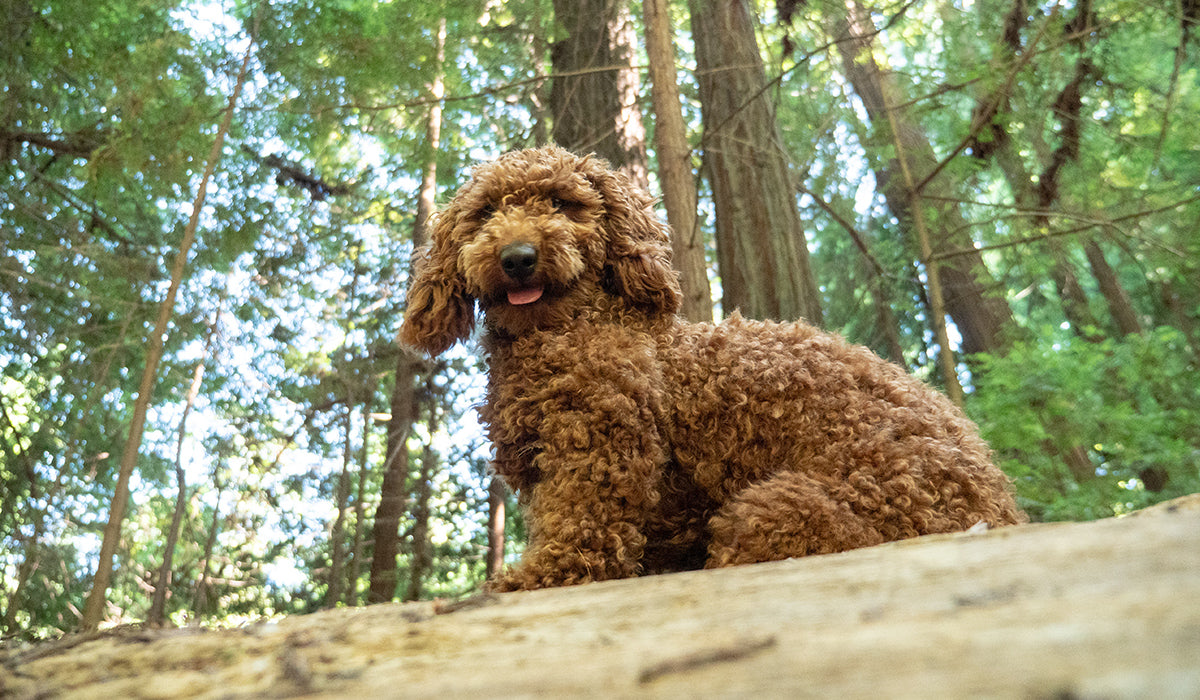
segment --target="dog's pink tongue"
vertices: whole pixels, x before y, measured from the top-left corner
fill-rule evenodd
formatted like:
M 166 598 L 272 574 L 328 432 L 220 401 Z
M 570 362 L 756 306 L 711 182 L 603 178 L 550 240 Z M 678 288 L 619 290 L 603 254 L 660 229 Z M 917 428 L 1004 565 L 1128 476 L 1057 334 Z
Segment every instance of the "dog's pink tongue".
M 535 302 L 542 297 L 543 289 L 539 287 L 537 288 L 529 288 L 509 291 L 507 295 L 509 303 L 515 305 L 523 305 Z

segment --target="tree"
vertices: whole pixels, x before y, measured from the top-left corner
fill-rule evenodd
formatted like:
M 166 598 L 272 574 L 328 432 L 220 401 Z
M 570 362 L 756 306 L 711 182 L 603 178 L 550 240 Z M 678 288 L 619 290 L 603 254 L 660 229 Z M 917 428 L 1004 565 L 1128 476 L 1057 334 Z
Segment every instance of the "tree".
M 550 109 L 553 116 L 553 140 L 562 147 L 582 154 L 595 152 L 628 175 L 634 182 L 644 187 L 648 185 L 645 131 L 638 102 L 639 77 L 633 67 L 633 47 L 635 34 L 626 0 L 554 0 L 555 19 L 566 33 L 552 45 L 551 53 L 554 75 L 551 88 Z
M 149 349 L 121 462 L 118 479 L 100 552 L 95 578 L 81 622 L 82 628 L 94 631 L 102 620 L 108 587 L 112 574 L 113 557 L 121 535 L 121 527 L 129 497 L 129 482 L 138 458 L 147 410 L 151 401 L 167 328 L 187 261 L 188 254 L 195 239 L 201 211 L 204 205 L 208 183 L 220 159 L 225 137 L 229 130 L 244 83 L 252 52 L 247 48 L 240 68 L 235 86 L 209 154 L 193 205 L 191 214 L 172 267 L 170 286 L 160 305 L 157 320 L 149 341 Z
M 433 484 L 438 458 L 431 445 L 428 441 L 422 450 L 419 469 L 415 479 L 412 515 L 412 554 L 408 586 L 403 598 L 406 601 L 416 600 L 421 596 L 423 581 L 432 566 L 432 557 L 430 537 L 431 502 L 433 495 Z M 426 398 L 427 412 L 427 433 L 431 438 L 439 431 L 441 418 L 436 401 L 436 387 L 432 372 L 427 378 L 423 393 Z
M 693 321 L 712 321 L 713 313 L 703 235 L 696 216 L 697 196 L 692 167 L 692 151 L 688 143 L 675 72 L 676 63 L 672 40 L 672 29 L 666 0 L 643 0 L 646 45 L 652 84 L 653 107 L 655 118 L 654 138 L 657 154 L 659 179 L 662 185 L 664 203 L 672 232 L 673 263 L 681 274 L 682 297 L 680 316 Z
M 174 465 L 178 488 L 169 531 L 163 547 L 162 562 L 155 581 L 153 598 L 147 616 L 147 622 L 153 625 L 160 625 L 165 622 L 167 593 L 172 581 L 172 565 L 188 501 L 187 493 L 186 471 L 183 464 L 183 448 L 187 435 L 187 421 L 201 388 L 206 363 L 212 357 L 215 339 L 218 332 L 221 309 L 214 313 L 205 341 L 202 358 L 196 365 L 186 396 L 183 414 L 180 419 L 177 435 Z
M 725 314 L 738 309 L 748 317 L 784 320 L 804 319 L 820 325 L 822 317 L 818 288 L 810 264 L 804 232 L 800 224 L 795 197 L 796 188 L 782 144 L 755 35 L 749 5 L 744 1 L 689 0 L 696 54 L 697 77 L 704 124 L 702 146 L 705 172 L 713 190 L 717 252 Z
M 399 549 L 399 522 L 407 501 L 407 484 L 409 468 L 407 441 L 417 416 L 417 387 L 423 362 L 412 350 L 402 347 L 398 351 L 391 400 L 391 414 L 387 427 L 387 449 L 380 503 L 376 512 L 373 534 L 374 548 L 368 602 L 387 602 L 397 594 L 396 556 Z M 428 90 L 432 98 L 426 123 L 427 152 L 411 239 L 414 251 L 425 244 L 428 221 L 433 214 L 437 180 L 437 157 L 440 146 L 443 113 L 441 103 L 444 92 L 442 72 L 445 59 L 446 23 L 443 17 L 436 36 L 435 57 L 438 66 Z
M 909 231 L 908 241 L 919 241 L 923 219 L 936 222 L 937 231 L 925 231 L 929 252 L 922 255 L 930 282 L 944 288 L 945 307 L 962 337 L 962 352 L 967 355 L 985 351 L 1002 351 L 1006 342 L 1005 331 L 1012 332 L 1012 314 L 1004 300 L 986 292 L 991 285 L 987 268 L 970 237 L 970 229 L 953 198 L 928 198 L 923 194 L 943 169 L 922 127 L 901 106 L 909 101 L 899 90 L 894 73 L 878 65 L 873 56 L 873 40 L 877 33 L 864 7 L 856 0 L 847 0 L 843 14 L 831 9 L 829 38 L 838 46 L 846 76 L 867 111 L 883 148 L 892 147 L 893 157 L 872 160 L 885 199 L 902 226 Z M 942 344 L 942 352 L 951 352 L 950 346 Z M 936 319 L 940 315 L 931 309 L 931 313 Z

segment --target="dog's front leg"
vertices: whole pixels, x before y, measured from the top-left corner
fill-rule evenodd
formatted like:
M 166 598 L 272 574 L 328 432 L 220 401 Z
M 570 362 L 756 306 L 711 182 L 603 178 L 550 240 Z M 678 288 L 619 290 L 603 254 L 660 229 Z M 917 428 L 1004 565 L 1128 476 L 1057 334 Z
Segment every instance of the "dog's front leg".
M 606 401 L 607 408 L 592 406 L 590 410 L 561 410 L 545 417 L 540 434 L 540 451 L 533 463 L 543 477 L 526 491 L 526 518 L 530 540 L 521 562 L 492 581 L 491 588 L 502 591 L 535 589 L 636 576 L 647 539 L 643 533 L 648 514 L 658 505 L 658 475 L 664 457 L 649 412 L 639 408 L 626 396 Z

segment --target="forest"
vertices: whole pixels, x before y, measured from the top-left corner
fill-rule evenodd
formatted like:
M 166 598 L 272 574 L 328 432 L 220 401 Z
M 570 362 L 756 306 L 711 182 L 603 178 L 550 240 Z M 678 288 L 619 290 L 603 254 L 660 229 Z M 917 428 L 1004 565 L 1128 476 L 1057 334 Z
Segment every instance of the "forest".
M 659 197 L 658 214 L 671 223 L 688 319 L 802 318 L 874 350 L 947 393 L 977 423 L 1033 521 L 1096 520 L 1200 490 L 1200 1 L 1117 0 L 470 0 L 420 3 L 409 0 L 4 0 L 0 131 L 0 635 L 26 640 L 125 623 L 228 626 L 323 608 L 465 595 L 520 552 L 524 533 L 514 497 L 488 472 L 489 446 L 474 414 L 485 384 L 478 347 L 469 343 L 434 361 L 397 344 L 411 256 L 433 215 L 483 159 L 545 142 L 601 156 Z

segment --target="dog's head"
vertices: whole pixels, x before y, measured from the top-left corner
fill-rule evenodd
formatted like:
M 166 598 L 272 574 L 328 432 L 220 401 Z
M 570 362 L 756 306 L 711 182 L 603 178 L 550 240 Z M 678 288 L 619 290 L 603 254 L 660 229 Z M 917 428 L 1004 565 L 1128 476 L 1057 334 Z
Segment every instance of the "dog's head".
M 556 146 L 512 152 L 475 168 L 471 179 L 434 219 L 430 244 L 416 254 L 401 341 L 435 355 L 468 336 L 474 326 L 475 304 L 479 304 L 491 328 L 513 336 L 563 326 L 583 313 L 619 299 L 629 309 L 652 315 L 674 314 L 679 307 L 680 291 L 677 276 L 671 266 L 668 228 L 653 215 L 650 197 L 596 157 L 578 157 Z

